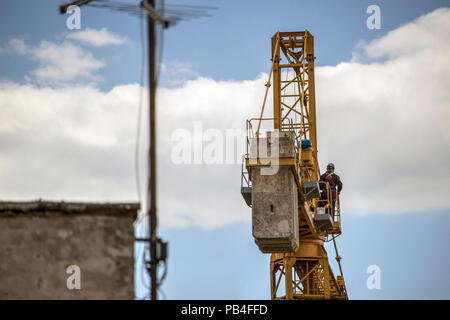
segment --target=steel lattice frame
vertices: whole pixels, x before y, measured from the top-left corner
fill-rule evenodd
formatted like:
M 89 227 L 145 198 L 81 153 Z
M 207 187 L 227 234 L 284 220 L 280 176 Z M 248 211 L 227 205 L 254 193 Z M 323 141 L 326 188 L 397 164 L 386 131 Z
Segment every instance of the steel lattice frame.
M 298 152 L 293 169 L 297 180 L 301 183 L 305 181 L 318 181 L 320 174 L 317 152 L 316 115 L 314 76 L 314 38 L 307 30 L 300 32 L 278 32 L 272 38 L 272 65 L 270 73 L 273 80 L 273 121 L 275 130 L 293 132 Z M 271 257 L 271 299 L 348 299 L 342 272 L 336 279 L 328 262 L 328 258 L 324 245 L 325 236 L 332 234 L 334 242 L 334 236 L 341 233 L 340 220 L 336 223 L 336 226 L 331 233 L 325 234 L 316 230 L 312 222 L 309 208 L 312 204 L 304 199 L 300 189 L 299 208 L 300 246 L 296 253 L 274 253 Z M 311 147 L 306 152 L 300 148 L 302 138 L 311 140 Z M 270 82 L 270 77 L 259 120 L 261 122 Z M 338 264 L 340 268 L 340 258 L 335 245 Z M 259 123 L 257 134 L 259 133 Z

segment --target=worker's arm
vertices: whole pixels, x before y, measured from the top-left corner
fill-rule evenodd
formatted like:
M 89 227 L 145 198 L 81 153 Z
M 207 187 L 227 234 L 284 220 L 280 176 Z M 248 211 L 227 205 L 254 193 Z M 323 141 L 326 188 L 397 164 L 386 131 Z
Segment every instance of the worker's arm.
M 340 193 L 343 187 L 343 183 L 341 181 L 339 176 L 337 175 L 335 175 L 336 179 L 336 184 L 338 193 Z

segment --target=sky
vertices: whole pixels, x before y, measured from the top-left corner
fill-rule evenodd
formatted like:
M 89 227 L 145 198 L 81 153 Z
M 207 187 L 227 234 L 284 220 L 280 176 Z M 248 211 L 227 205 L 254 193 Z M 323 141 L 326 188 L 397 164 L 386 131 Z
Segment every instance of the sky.
M 345 187 L 341 195 L 343 233 L 337 240 L 350 299 L 450 299 L 450 268 L 449 237 L 446 227 L 450 221 L 450 91 L 450 37 L 450 1 L 277 1 L 212 1 L 189 0 L 187 4 L 213 6 L 207 17 L 181 22 L 163 32 L 158 96 L 158 203 L 161 237 L 169 242 L 168 272 L 160 293 L 164 299 L 269 299 L 269 256 L 258 251 L 251 234 L 251 212 L 240 195 L 241 156 L 245 151 L 245 120 L 259 114 L 270 67 L 270 38 L 278 31 L 308 30 L 315 36 L 317 121 L 319 160 L 322 170 L 328 162 L 334 162 Z M 0 140 L 0 198 L 8 200 L 136 201 L 145 198 L 146 114 L 146 80 L 141 81 L 142 71 L 146 69 L 141 38 L 145 36 L 146 25 L 135 16 L 106 9 L 87 7 L 81 9 L 80 29 L 69 29 L 66 22 L 70 15 L 60 15 L 57 10 L 62 1 L 1 1 L 0 6 Z M 148 281 L 141 267 L 142 247 L 136 247 L 136 297 L 145 298 Z M 369 29 L 367 8 L 374 4 L 380 7 L 380 29 Z M 369 266 L 377 266 L 381 272 L 380 288 L 368 289 Z M 145 221 L 141 218 L 136 224 L 137 235 L 145 232 Z M 327 246 L 330 261 L 337 275 L 333 249 Z

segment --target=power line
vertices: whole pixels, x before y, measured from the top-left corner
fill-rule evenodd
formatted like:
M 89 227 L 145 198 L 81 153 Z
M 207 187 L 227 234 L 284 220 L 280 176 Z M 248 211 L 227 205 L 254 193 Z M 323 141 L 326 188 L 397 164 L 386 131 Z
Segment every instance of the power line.
M 105 0 L 79 0 L 60 6 L 60 13 L 65 14 L 70 6 L 88 6 L 100 8 L 107 8 L 132 14 L 140 17 L 140 35 L 142 59 L 141 66 L 138 117 L 135 146 L 135 179 L 139 202 L 142 203 L 140 184 L 139 154 L 143 94 L 145 43 L 143 35 L 143 10 L 146 14 L 148 25 L 148 69 L 149 111 L 148 115 L 149 125 L 148 183 L 147 188 L 147 204 L 144 215 L 141 213 L 135 224 L 139 226 L 142 219 L 148 218 L 148 234 L 143 238 L 134 240 L 146 242 L 149 246 L 149 250 L 145 250 L 145 244 L 143 252 L 143 261 L 151 279 L 151 286 L 150 291 L 151 299 L 157 299 L 158 288 L 167 275 L 167 243 L 157 237 L 158 216 L 156 203 L 157 199 L 156 188 L 157 184 L 156 147 L 156 89 L 159 78 L 162 58 L 163 29 L 172 25 L 181 20 L 208 16 L 205 11 L 216 8 L 187 5 L 169 5 L 165 8 L 164 0 L 160 0 L 159 7 L 155 6 L 155 0 L 141 1 L 139 5 L 121 2 Z M 160 262 L 164 263 L 164 272 L 159 280 L 157 269 Z M 158 39 L 161 43 L 158 56 L 156 54 Z M 160 37 L 156 39 L 156 28 L 160 27 Z M 146 261 L 145 254 L 149 251 L 150 255 L 150 261 Z

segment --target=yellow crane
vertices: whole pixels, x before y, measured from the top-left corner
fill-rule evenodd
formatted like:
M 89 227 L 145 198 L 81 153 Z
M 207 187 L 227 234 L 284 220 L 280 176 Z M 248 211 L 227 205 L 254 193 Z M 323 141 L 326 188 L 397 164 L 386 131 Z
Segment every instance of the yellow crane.
M 271 299 L 348 299 L 335 239 L 342 233 L 340 214 L 339 195 L 336 200 L 336 210 L 332 209 L 331 191 L 327 183 L 319 181 L 320 171 L 318 162 L 314 73 L 314 38 L 308 30 L 297 32 L 278 32 L 271 38 L 272 54 L 272 62 L 260 116 L 247 120 L 247 151 L 244 156 L 245 170 L 243 165 L 241 183 L 241 192 L 246 202 L 252 209 L 252 231 L 256 244 L 263 253 L 271 253 L 270 271 Z M 330 265 L 324 243 L 333 240 L 340 275 L 335 276 Z M 273 118 L 263 118 L 265 108 L 269 95 L 272 86 L 273 104 Z

